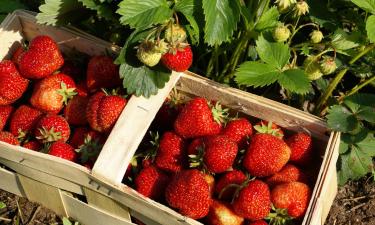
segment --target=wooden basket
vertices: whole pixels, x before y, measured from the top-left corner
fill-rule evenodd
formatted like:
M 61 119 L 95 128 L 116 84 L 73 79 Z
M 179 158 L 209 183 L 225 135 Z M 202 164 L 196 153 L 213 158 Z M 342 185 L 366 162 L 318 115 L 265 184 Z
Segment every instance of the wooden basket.
M 178 225 L 185 224 L 202 224 L 199 222 L 181 215 L 170 208 L 143 196 L 121 182 L 131 159 L 163 102 L 173 88 L 188 96 L 200 96 L 214 100 L 219 100 L 224 105 L 245 114 L 262 119 L 273 121 L 285 128 L 292 131 L 298 131 L 303 127 L 309 130 L 318 145 L 322 158 L 322 163 L 309 206 L 303 224 L 323 224 L 337 191 L 336 170 L 336 162 L 338 157 L 339 133 L 329 132 L 324 121 L 307 113 L 267 99 L 235 89 L 224 86 L 191 73 L 172 73 L 170 80 L 157 94 L 148 99 L 132 96 L 108 138 L 91 172 L 82 166 L 59 158 L 0 142 L 0 163 L 11 170 L 0 169 L 0 188 L 18 195 L 24 196 L 33 201 L 39 202 L 61 215 L 71 217 L 86 225 L 119 224 L 131 224 L 130 215 L 135 217 L 149 225 L 156 224 Z M 24 39 L 29 40 L 38 35 L 44 34 L 50 36 L 57 41 L 62 51 L 69 51 L 73 49 L 91 55 L 99 55 L 107 51 L 117 54 L 119 48 L 85 33 L 74 28 L 44 26 L 37 24 L 33 13 L 22 10 L 18 10 L 7 17 L 0 26 L 0 59 L 9 57 L 17 48 L 16 43 Z M 83 196 L 88 200 L 84 203 L 75 196 Z

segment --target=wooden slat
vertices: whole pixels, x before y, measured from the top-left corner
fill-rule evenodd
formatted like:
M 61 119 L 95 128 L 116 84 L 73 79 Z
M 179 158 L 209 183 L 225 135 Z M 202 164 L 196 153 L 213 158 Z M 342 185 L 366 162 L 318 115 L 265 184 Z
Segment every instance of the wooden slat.
M 7 170 L 3 168 L 0 168 L 0 189 L 1 189 L 19 196 L 25 197 L 25 194 L 21 185 L 16 174 Z
M 169 82 L 167 82 L 164 88 L 159 90 L 157 94 L 147 99 L 143 97 L 135 97 L 131 98 L 121 115 L 106 142 L 92 170 L 93 175 L 103 179 L 105 179 L 115 184 L 120 184 L 125 174 L 127 168 L 133 156 L 154 118 L 159 109 L 170 92 L 173 88 L 180 77 L 181 73 L 172 73 Z
M 62 192 L 62 197 L 68 216 L 78 221 L 83 225 L 134 225 L 134 224 L 126 220 L 121 219 L 108 214 L 97 208 L 84 203 L 72 197 L 68 194 Z
M 64 204 L 61 197 L 61 193 L 59 189 L 55 187 L 45 184 L 22 175 L 18 174 L 19 180 L 24 190 L 26 197 L 31 201 L 37 202 L 48 208 L 52 210 L 56 213 L 61 216 L 67 216 L 65 209 Z
M 39 181 L 46 184 L 74 193 L 78 194 L 83 195 L 83 192 L 82 185 L 74 183 L 68 180 L 57 177 L 46 173 L 35 169 L 32 167 L 27 166 L 19 163 L 0 158 L 0 162 L 20 174 Z
M 115 216 L 124 220 L 131 221 L 131 217 L 130 216 L 128 207 L 125 206 L 102 194 L 87 188 L 84 188 L 84 191 L 87 201 L 90 205 L 102 210 L 103 211 L 111 215 Z

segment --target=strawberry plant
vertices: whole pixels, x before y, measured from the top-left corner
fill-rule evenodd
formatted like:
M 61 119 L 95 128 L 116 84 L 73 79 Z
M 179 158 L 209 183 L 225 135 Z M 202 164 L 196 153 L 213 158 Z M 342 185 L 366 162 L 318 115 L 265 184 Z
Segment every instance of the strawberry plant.
M 271 0 L 151 0 L 145 1 L 127 0 L 47 0 L 39 8 L 40 12 L 37 17 L 39 22 L 53 25 L 72 24 L 92 34 L 106 39 L 123 47 L 116 61 L 121 81 L 129 94 L 148 97 L 155 94 L 168 80 L 172 70 L 181 71 L 187 69 L 212 79 L 240 89 L 268 97 L 326 118 L 330 127 L 334 130 L 343 132 L 338 166 L 340 183 L 344 183 L 349 179 L 356 179 L 374 170 L 372 162 L 374 141 L 373 133 L 375 120 L 373 114 L 375 95 L 367 94 L 372 92 L 375 84 L 374 64 L 375 50 L 375 0 Z M 266 126 L 262 126 L 265 132 L 272 132 Z M 10 6 L 20 3 L 12 0 Z M 0 15 L 4 14 L 2 6 Z

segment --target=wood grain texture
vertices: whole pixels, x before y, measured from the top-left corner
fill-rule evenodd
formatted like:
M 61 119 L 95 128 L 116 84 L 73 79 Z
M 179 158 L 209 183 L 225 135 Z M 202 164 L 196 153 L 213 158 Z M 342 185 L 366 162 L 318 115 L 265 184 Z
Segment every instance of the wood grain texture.
M 21 184 L 20 183 L 16 174 L 5 169 L 1 168 L 0 169 L 0 189 L 1 189 L 19 196 L 25 197 L 25 194 Z

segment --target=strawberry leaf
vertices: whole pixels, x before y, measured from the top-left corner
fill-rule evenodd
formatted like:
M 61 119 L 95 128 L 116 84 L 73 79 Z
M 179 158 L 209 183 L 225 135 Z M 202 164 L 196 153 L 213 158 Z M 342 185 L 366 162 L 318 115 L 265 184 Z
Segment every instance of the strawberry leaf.
M 84 9 L 83 4 L 75 0 L 46 0 L 44 4 L 39 7 L 40 12 L 36 16 L 38 23 L 50 25 L 60 25 L 67 24 L 70 22 L 75 21 L 76 18 L 80 18 L 80 14 L 82 13 L 82 9 Z
M 290 53 L 288 45 L 287 45 L 283 43 L 276 43 L 267 41 L 263 36 L 259 36 L 258 40 L 256 42 L 256 49 L 258 53 L 261 60 L 281 70 L 288 62 L 290 57 Z
M 366 27 L 367 35 L 369 39 L 372 43 L 375 43 L 375 15 L 370 15 L 372 16 L 369 16 L 366 23 Z
M 187 30 L 192 37 L 192 40 L 195 41 L 194 44 L 198 44 L 199 43 L 200 35 L 200 31 L 199 26 L 196 20 L 196 18 L 200 18 L 199 11 L 200 10 L 196 10 L 201 8 L 200 2 L 198 0 L 198 2 L 194 0 L 179 0 L 181 1 L 177 1 L 174 7 L 175 10 L 183 14 L 187 20 L 190 24 L 190 27 L 187 28 Z
M 257 31 L 261 31 L 272 28 L 276 26 L 277 26 L 279 17 L 280 16 L 279 11 L 278 11 L 276 6 L 273 6 L 262 15 L 256 25 L 255 28 Z
M 237 24 L 240 18 L 240 5 L 238 0 L 204 0 L 203 3 L 203 9 L 205 17 L 205 25 L 204 30 L 205 34 L 204 38 L 206 43 L 211 46 L 218 45 L 222 44 L 224 42 L 228 42 L 237 28 Z
M 274 67 L 270 65 L 257 62 L 248 61 L 240 65 L 240 66 L 235 74 L 235 79 L 238 84 L 243 85 L 258 87 L 262 87 L 273 83 L 278 80 L 278 76 L 280 76 L 280 72 Z
M 169 7 L 167 0 L 141 0 L 143 1 L 135 0 L 124 0 L 120 2 L 119 7 L 117 13 L 121 15 L 120 22 L 124 25 L 128 25 L 132 28 L 145 28 L 149 27 L 154 24 L 158 24 L 164 22 L 172 17 L 173 11 Z
M 282 72 L 278 78 L 278 82 L 282 87 L 291 92 L 299 94 L 306 94 L 309 90 L 311 86 L 310 87 L 310 82 L 306 75 L 304 71 L 299 69 L 292 69 Z
M 327 121 L 329 127 L 334 130 L 342 132 L 348 132 L 353 130 L 358 127 L 359 123 L 357 119 L 353 114 L 347 107 L 340 105 L 334 105 L 328 110 Z
M 77 0 L 80 2 L 87 8 L 93 10 L 94 10 L 97 12 L 98 16 L 104 18 L 108 20 L 112 20 L 115 19 L 112 12 L 111 7 L 109 4 L 104 4 L 102 1 L 102 4 L 96 4 L 98 3 L 94 0 Z
M 374 14 L 375 14 L 375 0 L 350 0 L 359 7 L 366 11 L 371 13 Z

